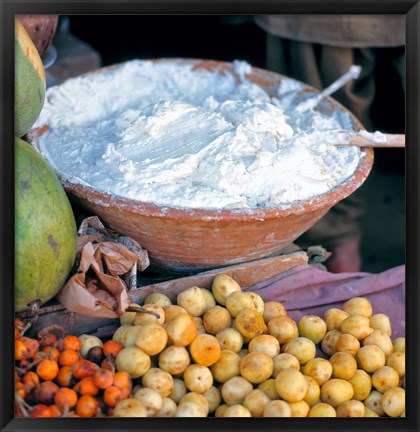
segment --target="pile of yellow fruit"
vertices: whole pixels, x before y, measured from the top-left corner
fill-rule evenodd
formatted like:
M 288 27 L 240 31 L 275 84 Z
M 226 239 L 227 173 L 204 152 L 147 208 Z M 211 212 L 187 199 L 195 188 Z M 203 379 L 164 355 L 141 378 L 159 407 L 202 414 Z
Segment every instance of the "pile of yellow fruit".
M 112 338 L 124 346 L 115 359 L 116 370 L 127 372 L 135 383 L 130 395 L 115 406 L 112 416 L 123 417 L 322 417 L 394 417 L 405 416 L 405 338 L 390 339 L 391 327 L 389 318 L 383 314 L 373 314 L 371 303 L 366 298 L 351 298 L 341 308 L 326 309 L 323 319 L 314 315 L 303 316 L 297 323 L 289 317 L 281 302 L 266 302 L 256 293 L 242 291 L 238 283 L 228 275 L 220 274 L 214 279 L 211 290 L 192 286 L 178 295 L 174 305 L 166 295 L 155 293 L 148 296 L 143 307 L 149 312 L 126 312 L 121 318 L 121 324 Z M 324 354 L 317 355 L 317 346 Z

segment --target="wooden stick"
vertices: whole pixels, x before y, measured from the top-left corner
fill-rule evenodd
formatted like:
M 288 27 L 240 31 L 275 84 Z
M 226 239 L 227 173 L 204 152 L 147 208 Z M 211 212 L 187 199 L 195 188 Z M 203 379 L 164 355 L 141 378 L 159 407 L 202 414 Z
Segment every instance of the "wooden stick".
M 385 148 L 405 148 L 405 134 L 385 134 L 386 138 L 386 142 L 376 142 L 362 135 L 358 135 L 353 138 L 347 143 L 334 144 L 337 146 L 351 146 L 362 147 Z

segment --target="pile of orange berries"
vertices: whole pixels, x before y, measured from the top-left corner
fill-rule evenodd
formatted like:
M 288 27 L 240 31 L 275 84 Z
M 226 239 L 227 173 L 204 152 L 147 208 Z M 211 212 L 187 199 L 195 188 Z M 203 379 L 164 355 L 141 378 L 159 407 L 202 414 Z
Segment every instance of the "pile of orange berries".
M 16 417 L 95 417 L 112 416 L 114 408 L 118 402 L 127 398 L 130 394 L 133 384 L 128 372 L 115 372 L 115 358 L 124 346 L 120 342 L 110 340 L 102 345 L 91 347 L 84 358 L 81 353 L 82 344 L 79 337 L 72 335 L 64 335 L 61 328 L 45 329 L 39 333 L 37 339 L 24 336 L 25 324 L 21 319 L 15 319 L 15 385 Z

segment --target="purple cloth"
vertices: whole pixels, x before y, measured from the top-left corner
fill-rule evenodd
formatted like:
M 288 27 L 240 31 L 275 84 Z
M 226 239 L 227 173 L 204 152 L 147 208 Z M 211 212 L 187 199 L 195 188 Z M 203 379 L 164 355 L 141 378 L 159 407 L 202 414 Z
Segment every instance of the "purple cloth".
M 336 274 L 317 269 L 309 265 L 301 265 L 280 274 L 268 280 L 254 285 L 246 289 L 258 293 L 266 301 L 280 301 L 284 306 L 288 314 L 297 322 L 303 315 L 312 314 L 322 317 L 326 310 L 333 307 L 341 308 L 344 302 L 353 297 L 365 297 L 371 302 L 374 314 L 379 313 L 385 314 L 390 318 L 392 330 L 392 339 L 405 335 L 405 265 L 399 266 L 378 274 L 362 273 L 342 273 Z

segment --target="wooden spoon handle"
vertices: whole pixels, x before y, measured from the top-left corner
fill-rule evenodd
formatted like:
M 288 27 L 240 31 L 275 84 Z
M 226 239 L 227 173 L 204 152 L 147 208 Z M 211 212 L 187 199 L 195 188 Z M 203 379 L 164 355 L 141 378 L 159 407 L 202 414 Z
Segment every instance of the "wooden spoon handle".
M 405 134 L 385 134 L 386 138 L 387 138 L 386 142 L 376 142 L 362 135 L 358 135 L 351 139 L 348 143 L 342 144 L 335 144 L 338 146 L 353 146 L 362 147 L 385 148 L 405 148 Z

